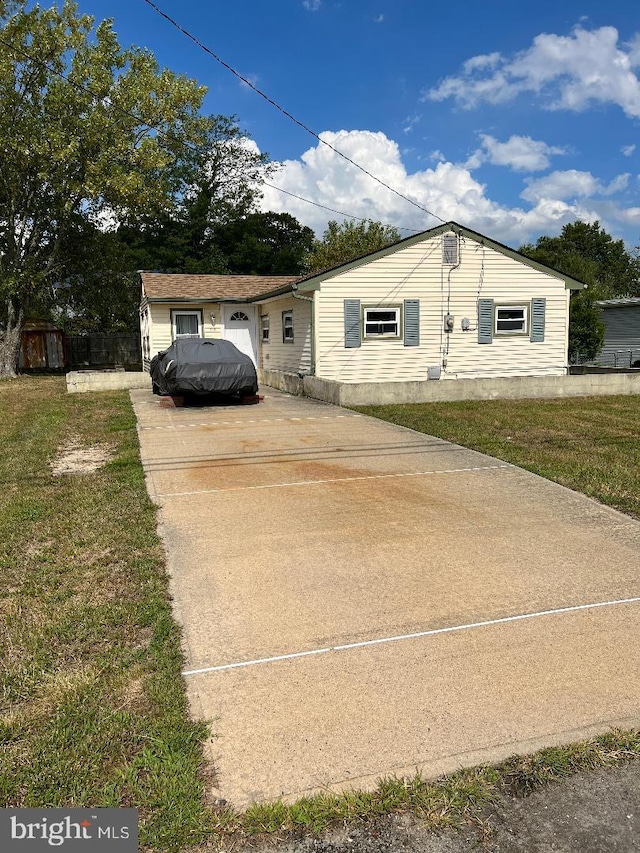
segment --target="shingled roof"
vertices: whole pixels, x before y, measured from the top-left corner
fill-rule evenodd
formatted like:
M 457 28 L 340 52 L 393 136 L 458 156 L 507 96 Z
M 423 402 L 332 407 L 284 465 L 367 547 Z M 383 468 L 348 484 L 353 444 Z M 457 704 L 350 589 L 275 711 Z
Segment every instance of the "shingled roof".
M 299 280 L 299 276 L 216 275 L 196 274 L 174 274 L 140 271 L 144 297 L 150 300 L 176 301 L 185 300 L 249 300 L 289 286 Z

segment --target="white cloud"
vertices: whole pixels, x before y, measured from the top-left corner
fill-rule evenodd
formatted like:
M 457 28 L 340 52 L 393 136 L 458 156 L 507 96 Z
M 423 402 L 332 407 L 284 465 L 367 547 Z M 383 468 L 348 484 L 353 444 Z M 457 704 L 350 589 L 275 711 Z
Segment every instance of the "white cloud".
M 303 5 L 306 10 L 313 12 L 315 12 L 319 10 L 322 4 L 322 0 L 303 0 Z
M 626 157 L 630 157 L 635 151 L 636 149 L 636 145 L 634 144 L 630 144 L 632 145 L 625 146 L 621 149 L 621 153 Z
M 609 185 L 601 189 L 601 193 L 605 195 L 613 195 L 624 190 L 628 187 L 630 177 L 631 177 L 630 173 L 625 173 L 619 175 L 611 181 Z
M 374 23 L 378 24 L 384 22 L 385 18 L 384 14 L 380 14 L 374 18 Z
M 632 69 L 640 64 L 640 33 L 628 45 L 618 45 L 618 31 L 612 26 L 588 31 L 578 25 L 569 36 L 543 33 L 535 37 L 529 48 L 508 58 L 496 53 L 473 57 L 464 62 L 461 76 L 449 76 L 424 94 L 424 98 L 436 101 L 452 98 L 462 107 L 470 109 L 484 101 L 494 104 L 503 104 L 528 91 L 543 97 L 546 108 L 582 111 L 594 103 L 607 103 L 619 105 L 629 117 L 640 117 L 640 80 Z
M 525 179 L 527 187 L 521 194 L 522 198 L 532 203 L 537 203 L 546 199 L 556 199 L 565 200 L 598 196 L 609 196 L 621 191 L 627 187 L 630 175 L 626 173 L 618 176 L 607 185 L 602 183 L 589 172 L 574 170 L 556 171 L 544 177 L 537 179 Z
M 640 67 L 640 33 L 637 33 L 633 38 L 628 44 L 629 52 L 629 56 L 632 67 Z
M 506 142 L 500 142 L 490 135 L 481 134 L 482 146 L 472 154 L 465 164 L 467 168 L 472 169 L 477 168 L 484 163 L 489 163 L 493 165 L 506 166 L 516 171 L 540 171 L 548 168 L 550 161 L 550 156 L 567 153 L 565 148 L 555 146 L 551 146 L 542 141 L 534 140 L 527 136 L 512 135 Z
M 485 186 L 475 179 L 467 166 L 446 161 L 442 152 L 433 152 L 432 159 L 439 162 L 423 170 L 408 173 L 398 144 L 381 132 L 344 131 L 322 133 L 320 137 L 399 191 L 445 220 L 454 220 L 515 247 L 542 234 L 556 234 L 564 224 L 579 218 L 588 221 L 600 220 L 604 226 L 613 221 L 634 222 L 635 208 L 624 209 L 609 195 L 605 200 L 602 195 L 623 186 L 623 175 L 607 186 L 588 172 L 556 172 L 546 178 L 530 179 L 522 195 L 523 205 L 510 208 L 491 199 Z M 355 168 L 324 145 L 320 144 L 305 151 L 299 159 L 285 161 L 269 182 L 289 192 L 354 216 L 373 219 L 409 229 L 422 230 L 437 225 L 439 220 L 421 211 Z M 329 219 L 341 220 L 339 216 L 265 186 L 261 209 L 290 213 L 319 234 L 323 232 Z
M 405 120 L 403 130 L 405 134 L 412 132 L 416 124 L 418 124 L 422 119 L 422 114 L 413 114 L 415 115 L 408 116 Z

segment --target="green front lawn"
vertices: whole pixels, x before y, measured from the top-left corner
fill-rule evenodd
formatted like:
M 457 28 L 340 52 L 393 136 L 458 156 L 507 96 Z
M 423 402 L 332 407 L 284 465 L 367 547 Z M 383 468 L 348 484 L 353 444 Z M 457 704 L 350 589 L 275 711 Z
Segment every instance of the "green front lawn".
M 206 727 L 189 722 L 182 679 L 179 633 L 172 619 L 162 550 L 156 534 L 156 512 L 147 495 L 140 463 L 134 413 L 127 393 L 67 395 L 64 379 L 26 377 L 0 384 L 0 608 L 2 664 L 0 718 L 0 804 L 10 806 L 128 806 L 140 808 L 142 843 L 157 850 L 174 850 L 203 837 L 211 821 L 202 801 L 201 744 Z M 50 466 L 62 446 L 71 453 L 97 447 L 110 461 L 93 473 L 54 476 Z
M 640 396 L 618 396 L 548 400 L 504 400 L 359 407 L 357 411 L 474 449 L 522 467 L 587 495 L 629 514 L 640 517 Z

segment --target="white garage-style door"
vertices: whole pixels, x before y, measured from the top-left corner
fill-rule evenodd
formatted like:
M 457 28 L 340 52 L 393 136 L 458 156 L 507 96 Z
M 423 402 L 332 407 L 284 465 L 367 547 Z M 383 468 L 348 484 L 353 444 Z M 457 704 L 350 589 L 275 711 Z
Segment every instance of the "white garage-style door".
M 230 341 L 242 352 L 249 356 L 257 366 L 257 335 L 255 307 L 250 305 L 224 305 L 224 338 Z

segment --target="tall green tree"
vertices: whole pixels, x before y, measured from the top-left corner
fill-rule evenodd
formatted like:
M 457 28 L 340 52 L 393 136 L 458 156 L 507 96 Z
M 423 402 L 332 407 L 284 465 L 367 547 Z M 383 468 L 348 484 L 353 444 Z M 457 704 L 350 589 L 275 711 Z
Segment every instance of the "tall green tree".
M 73 334 L 89 332 L 116 333 L 134 333 L 139 329 L 139 315 L 140 289 L 138 277 L 133 270 L 115 232 L 101 229 L 81 219 L 67 231 L 60 251 L 62 272 L 47 295 L 51 298 L 45 301 L 44 293 L 30 311 L 40 317 L 50 317 L 58 326 Z
M 60 255 L 71 230 L 83 224 L 103 225 L 107 219 L 122 222 L 167 214 L 193 183 L 193 161 L 207 141 L 208 121 L 198 113 L 205 90 L 190 79 L 160 69 L 152 53 L 136 48 L 121 49 L 109 20 L 94 28 L 93 18 L 80 14 L 72 1 L 45 10 L 24 0 L 0 0 L 0 377 L 15 376 L 21 331 L 26 312 L 64 276 Z
M 321 240 L 315 242 L 308 260 L 308 268 L 312 271 L 317 271 L 337 266 L 385 247 L 400 240 L 400 234 L 397 229 L 372 220 L 358 223 L 346 220 L 341 224 L 330 220 Z
M 262 181 L 274 167 L 269 164 L 267 155 L 259 152 L 245 132 L 240 129 L 235 116 L 214 115 L 208 118 L 206 135 L 194 158 L 195 168 L 192 181 L 177 208 L 161 218 L 153 217 L 120 227 L 118 237 L 132 269 L 155 269 L 167 272 L 205 273 L 226 273 L 230 271 L 225 251 L 218 246 L 218 231 L 255 213 L 261 194 Z
M 314 242 L 314 235 L 312 229 L 302 225 L 289 213 L 255 212 L 219 225 L 213 230 L 213 240 L 217 249 L 225 258 L 229 271 L 236 274 L 261 275 L 300 275 L 305 271 L 307 258 Z
M 591 223 L 578 221 L 565 225 L 557 237 L 541 236 L 534 245 L 529 244 L 520 248 L 523 254 L 588 284 L 588 295 L 593 299 L 640 296 L 640 258 L 626 250 L 623 240 L 614 240 L 600 225 L 598 221 Z
M 574 362 L 578 355 L 589 360 L 595 358 L 604 344 L 604 325 L 594 300 L 640 295 L 640 259 L 637 252 L 632 254 L 626 249 L 623 240 L 614 240 L 598 223 L 576 222 L 565 225 L 557 237 L 541 236 L 534 245 L 530 244 L 521 247 L 520 252 L 534 259 L 587 284 L 586 292 L 573 292 L 570 301 L 569 336 L 569 359 Z
M 585 292 L 577 292 L 571 294 L 570 298 L 568 355 L 570 363 L 575 363 L 581 360 L 592 360 L 598 355 L 604 345 L 605 333 L 605 326 L 600 313 L 592 298 Z

